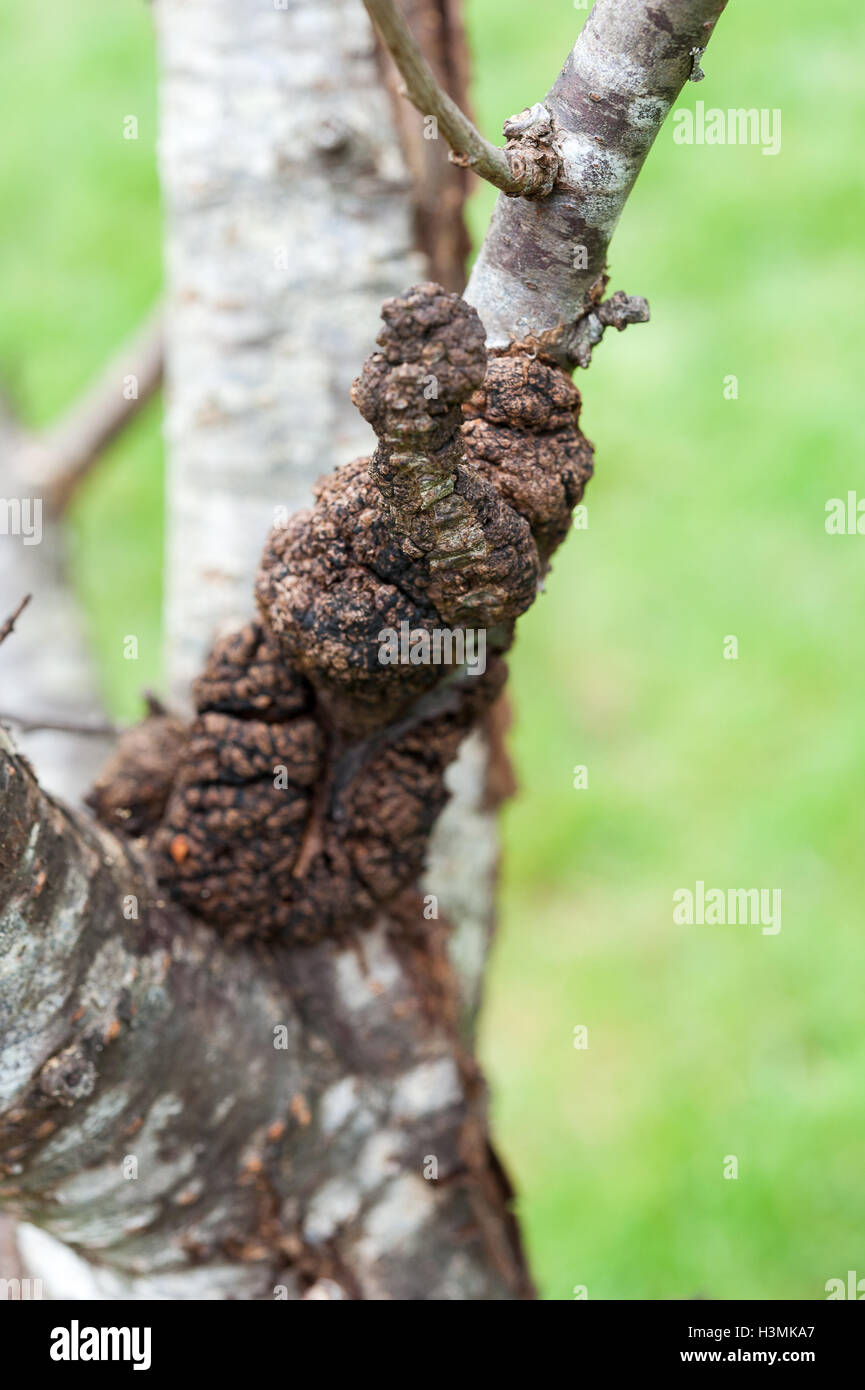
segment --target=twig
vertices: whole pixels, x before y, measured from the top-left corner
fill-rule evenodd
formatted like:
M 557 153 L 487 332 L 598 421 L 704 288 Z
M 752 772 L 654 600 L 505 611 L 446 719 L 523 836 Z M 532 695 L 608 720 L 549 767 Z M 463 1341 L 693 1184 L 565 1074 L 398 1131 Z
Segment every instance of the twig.
M 423 116 L 434 117 L 450 148 L 453 162 L 468 168 L 510 196 L 543 197 L 551 191 L 560 167 L 560 161 L 554 146 L 555 127 L 551 116 L 543 106 L 537 105 L 506 122 L 507 146 L 503 149 L 488 142 L 465 114 L 441 87 L 394 0 L 364 0 L 364 5 L 406 84 L 404 94 Z
M 52 511 L 61 513 L 102 452 L 156 391 L 162 379 L 163 357 L 162 308 L 158 305 L 132 338 L 115 354 L 92 385 L 49 431 L 38 434 L 25 434 L 13 458 L 13 469 L 33 488 L 38 488 Z M 126 377 L 135 379 L 133 395 L 123 390 Z
M 0 725 L 12 724 L 23 733 L 28 733 L 44 731 L 57 732 L 86 736 L 114 737 L 122 731 L 121 727 L 108 722 L 88 724 L 44 719 L 27 719 L 13 713 L 0 711 Z
M 22 600 L 15 611 L 7 618 L 0 629 L 0 644 L 2 644 L 5 640 L 13 631 L 17 620 L 32 598 L 32 594 L 27 594 Z

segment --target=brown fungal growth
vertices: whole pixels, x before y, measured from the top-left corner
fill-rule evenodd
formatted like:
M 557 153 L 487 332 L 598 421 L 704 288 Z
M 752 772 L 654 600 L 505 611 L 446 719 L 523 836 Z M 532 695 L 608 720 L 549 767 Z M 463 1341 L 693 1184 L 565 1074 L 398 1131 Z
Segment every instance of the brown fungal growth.
M 341 936 L 370 923 L 381 906 L 422 872 L 430 832 L 447 798 L 443 775 L 467 731 L 504 685 L 504 663 L 496 663 L 482 678 L 467 677 L 446 693 L 436 707 L 389 738 L 333 747 L 325 767 L 323 735 L 313 718 L 302 716 L 287 724 L 269 724 L 207 713 L 197 720 L 163 821 L 152 842 L 160 877 L 188 909 L 225 931 L 241 936 L 253 933 L 303 942 Z M 187 847 L 180 863 L 172 850 L 180 836 Z M 311 830 L 315 836 L 313 853 L 303 856 Z
M 334 725 L 350 735 L 362 735 L 387 725 L 442 676 L 436 665 L 386 665 L 381 662 L 382 632 L 464 627 L 492 629 L 498 646 L 508 645 L 511 621 L 531 604 L 537 589 L 539 560 L 528 524 L 467 461 L 461 431 L 463 403 L 483 381 L 486 359 L 483 330 L 474 309 L 434 285 L 423 285 L 384 306 L 385 327 L 353 390 L 353 400 L 378 433 L 379 443 L 368 468 L 363 460 L 338 470 L 318 488 L 315 507 L 271 533 L 260 570 L 257 591 L 263 618 L 277 635 L 290 661 L 308 676 Z
M 142 836 L 159 822 L 170 794 L 179 756 L 186 739 L 186 727 L 180 719 L 166 715 L 154 715 L 122 733 L 112 754 L 86 798 L 86 802 L 100 819 L 113 830 L 130 837 Z
M 257 592 L 263 620 L 271 625 L 283 649 L 283 660 L 301 670 L 314 686 L 319 704 L 333 724 L 348 735 L 360 736 L 386 724 L 441 676 L 434 668 L 418 666 L 388 667 L 380 663 L 381 633 L 407 623 L 411 629 L 431 632 L 440 622 L 438 613 L 417 585 L 416 567 L 404 555 L 388 524 L 364 459 L 341 467 L 317 486 L 315 508 L 297 515 L 269 536 L 258 575 Z
M 591 447 L 578 430 L 580 397 L 564 371 L 522 344 L 487 361 L 482 327 L 474 309 L 435 285 L 422 285 L 383 306 L 385 326 L 352 394 L 379 437 L 373 459 L 348 463 L 318 484 L 314 506 L 270 533 L 256 581 L 260 620 L 218 641 L 194 689 L 197 717 L 173 753 L 174 775 L 148 803 L 165 807 L 151 842 L 161 882 L 190 910 L 228 934 L 277 936 L 292 942 L 347 937 L 414 884 L 424 866 L 430 832 L 447 799 L 445 773 L 467 733 L 487 713 L 505 681 L 502 653 L 511 643 L 515 618 L 528 607 L 593 468 Z M 382 664 L 383 632 L 425 633 L 471 626 L 484 632 L 486 667 L 471 675 L 441 660 Z
M 544 568 L 570 528 L 572 509 L 579 503 L 593 471 L 593 447 L 579 430 L 580 394 L 568 376 L 553 363 L 517 344 L 507 352 L 491 357 L 483 383 L 464 406 L 463 440 L 471 463 L 489 480 L 506 502 L 528 522 Z

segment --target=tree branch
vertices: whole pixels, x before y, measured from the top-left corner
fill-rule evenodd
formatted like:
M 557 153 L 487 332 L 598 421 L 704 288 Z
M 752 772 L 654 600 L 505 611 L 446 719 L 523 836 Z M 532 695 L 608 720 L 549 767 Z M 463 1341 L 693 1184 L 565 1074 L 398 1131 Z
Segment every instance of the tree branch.
M 470 170 L 454 163 L 444 141 L 430 140 L 412 105 L 404 99 L 405 84 L 386 46 L 371 23 L 370 28 L 376 37 L 379 66 L 387 94 L 391 119 L 411 177 L 411 202 L 414 239 L 425 259 L 427 276 L 450 291 L 461 292 L 465 285 L 471 244 L 463 209 L 473 181 Z M 402 0 L 403 13 L 413 33 L 422 36 L 423 51 L 440 85 L 470 118 L 467 45 L 462 20 L 462 0 Z M 394 293 L 405 288 L 404 280 L 394 286 Z
M 65 539 L 60 519 L 42 511 L 41 498 L 19 496 L 27 490 L 10 465 L 21 436 L 10 419 L 4 431 L 0 423 L 0 493 L 8 499 L 18 497 L 29 518 L 26 535 L 5 537 L 0 548 L 0 613 L 7 611 L 22 592 L 32 592 L 36 602 L 33 620 L 19 624 L 14 639 L 2 647 L 2 688 L 31 724 L 90 724 L 100 711 L 100 699 L 80 615 L 66 578 Z M 84 742 L 64 732 L 39 730 L 27 736 L 22 744 L 48 790 L 74 802 L 94 776 L 107 751 L 107 745 L 93 737 Z
M 27 594 L 0 627 L 0 643 L 1 645 L 14 630 L 16 621 L 32 599 L 32 594 Z
M 24 434 L 12 460 L 13 470 L 22 484 L 42 495 L 49 509 L 55 513 L 63 511 L 92 466 L 112 441 L 158 389 L 162 378 L 163 356 L 162 307 L 157 305 L 134 335 L 110 360 L 94 383 L 49 430 L 36 434 Z
M 0 725 L 13 724 L 21 733 L 31 733 L 44 731 L 76 735 L 85 737 L 114 738 L 121 732 L 121 726 L 105 721 L 78 722 L 42 717 L 30 718 L 18 715 L 13 712 L 0 710 Z
M 544 106 L 536 105 L 505 122 L 506 147 L 502 149 L 488 142 L 464 113 L 441 87 L 394 0 L 363 0 L 366 8 L 396 64 L 405 84 L 405 95 L 423 116 L 434 117 L 450 148 L 453 161 L 470 169 L 511 197 L 541 198 L 548 195 L 554 184 L 559 168 L 559 159 L 555 149 L 555 126 Z
M 464 297 L 477 308 L 486 329 L 489 348 L 505 348 L 511 340 L 535 342 L 568 368 L 584 358 L 588 340 L 583 319 L 596 308 L 604 286 L 608 245 L 623 208 L 657 132 L 685 81 L 692 75 L 695 48 L 704 49 L 727 0 L 597 0 L 562 71 L 544 101 L 557 124 L 562 168 L 552 195 L 541 203 L 499 198 Z

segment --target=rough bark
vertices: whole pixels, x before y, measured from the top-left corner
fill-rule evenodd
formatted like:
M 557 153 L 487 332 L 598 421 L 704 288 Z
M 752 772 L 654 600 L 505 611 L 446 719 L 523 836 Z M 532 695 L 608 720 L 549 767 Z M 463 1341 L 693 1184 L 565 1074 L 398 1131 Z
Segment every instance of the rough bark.
M 285 9 L 271 11 L 253 1 L 161 0 L 155 8 L 160 38 L 161 172 L 167 219 L 167 524 L 166 625 L 169 684 L 177 707 L 189 708 L 191 687 L 216 632 L 245 625 L 263 538 L 276 519 L 282 524 L 310 502 L 316 479 L 372 447 L 373 436 L 350 401 L 350 385 L 378 333 L 381 302 L 424 275 L 461 289 L 468 241 L 462 214 L 468 174 L 448 161 L 445 140 L 425 141 L 419 118 L 381 77 L 390 60 L 377 44 L 360 0 L 291 0 Z M 493 924 L 495 798 L 487 796 L 482 744 L 474 739 L 448 777 L 454 791 L 441 832 L 451 847 L 431 854 L 448 872 L 427 885 L 460 928 L 465 911 L 472 936 L 489 938 Z M 458 0 L 412 0 L 406 14 L 440 82 L 465 107 L 467 62 Z M 470 845 L 469 826 L 488 849 L 479 861 L 456 845 Z
M 211 931 L 166 903 L 134 849 L 46 799 L 4 735 L 0 734 L 0 777 L 4 802 L 0 879 L 0 1029 L 5 1040 L 0 1078 L 0 1202 L 88 1259 L 97 1297 L 498 1299 L 525 1296 L 528 1287 L 502 1180 L 487 1147 L 483 1087 L 471 1056 L 462 1043 L 443 924 L 431 923 L 422 952 L 408 927 L 418 914 L 411 897 L 393 905 L 370 932 L 347 947 L 332 942 L 280 951 L 229 951 Z M 27 1250 L 51 1254 L 31 1238 Z

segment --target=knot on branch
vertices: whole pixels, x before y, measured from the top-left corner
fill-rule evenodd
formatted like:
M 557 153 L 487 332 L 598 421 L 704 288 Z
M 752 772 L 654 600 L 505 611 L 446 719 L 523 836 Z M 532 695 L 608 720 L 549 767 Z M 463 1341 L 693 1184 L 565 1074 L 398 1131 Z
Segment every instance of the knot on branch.
M 94 1091 L 97 1077 L 96 1068 L 82 1046 L 76 1042 L 51 1058 L 43 1065 L 38 1078 L 39 1088 L 44 1095 L 65 1106 L 71 1106 L 78 1100 L 84 1099 Z
M 149 807 L 164 799 L 164 811 L 150 843 L 162 884 L 188 908 L 230 935 L 257 933 L 301 942 L 348 935 L 418 879 L 433 825 L 447 798 L 444 774 L 463 740 L 501 690 L 515 616 L 528 606 L 592 470 L 591 447 L 579 431 L 580 396 L 563 370 L 521 343 L 487 361 L 482 329 L 474 310 L 432 284 L 386 303 L 378 351 L 369 358 L 352 394 L 380 437 L 374 456 L 342 466 L 317 486 L 314 507 L 270 532 L 256 582 L 261 622 L 219 639 L 194 690 L 197 715 Z M 115 767 L 114 778 L 131 782 L 142 753 L 133 748 L 135 767 Z M 162 736 L 151 719 L 142 728 Z
M 535 104 L 504 121 L 505 155 L 512 174 L 520 185 L 519 190 L 507 195 L 531 199 L 545 198 L 552 192 L 561 170 L 562 162 L 556 143 L 557 131 L 555 117 L 541 102 Z
M 537 589 L 539 560 L 529 525 L 467 461 L 461 433 L 461 404 L 483 380 L 486 359 L 482 326 L 473 308 L 434 285 L 423 285 L 384 305 L 385 327 L 353 390 L 353 398 L 380 438 L 373 458 L 340 468 L 317 489 L 315 509 L 292 517 L 287 527 L 271 533 L 259 573 L 257 595 L 264 620 L 278 636 L 288 659 L 310 679 L 333 724 L 352 735 L 387 725 L 421 693 L 440 681 L 443 671 L 437 662 L 383 661 L 383 633 L 406 630 L 431 636 L 443 628 L 504 629 L 531 604 Z
M 650 318 L 650 308 L 647 300 L 640 296 L 630 296 L 619 290 L 605 300 L 599 300 L 606 281 L 602 277 L 593 293 L 593 300 L 571 328 L 567 336 L 567 348 L 569 360 L 583 369 L 590 365 L 593 349 L 601 340 L 607 328 L 612 327 L 621 332 L 631 323 L 648 322 Z
M 477 312 L 457 295 L 448 293 L 436 284 L 426 283 L 413 288 L 404 296 L 385 301 L 381 313 L 384 325 L 376 340 L 380 350 L 370 355 L 352 389 L 352 401 L 380 438 L 396 448 L 416 446 L 435 448 L 451 439 L 459 422 L 459 406 L 482 381 L 486 364 L 485 334 Z
M 528 522 L 544 569 L 571 526 L 571 511 L 580 501 L 593 471 L 593 448 L 579 429 L 580 394 L 567 375 L 558 367 L 519 345 L 513 345 L 507 352 L 491 357 L 483 385 L 474 393 L 464 408 L 463 438 L 470 461 L 497 490 L 501 497 Z
M 342 937 L 372 922 L 379 910 L 422 873 L 430 832 L 447 799 L 443 775 L 469 728 L 503 687 L 505 664 L 495 660 L 482 677 L 455 685 L 440 708 L 431 709 L 387 738 L 350 745 L 331 739 L 316 719 L 304 713 L 284 722 L 265 723 L 235 701 L 233 716 L 199 708 L 163 820 L 151 846 L 161 881 L 184 906 L 231 936 L 278 936 L 295 943 Z M 225 643 L 219 643 L 198 686 L 201 698 L 213 687 L 213 671 L 227 667 Z M 255 624 L 242 633 L 243 644 L 254 651 L 269 641 Z
M 209 656 L 205 669 L 192 686 L 196 709 L 276 723 L 310 712 L 313 702 L 312 692 L 307 682 L 297 673 L 288 668 L 278 643 L 270 633 L 255 623 L 223 635 L 216 643 Z

